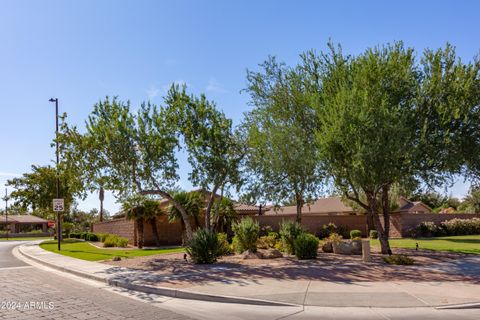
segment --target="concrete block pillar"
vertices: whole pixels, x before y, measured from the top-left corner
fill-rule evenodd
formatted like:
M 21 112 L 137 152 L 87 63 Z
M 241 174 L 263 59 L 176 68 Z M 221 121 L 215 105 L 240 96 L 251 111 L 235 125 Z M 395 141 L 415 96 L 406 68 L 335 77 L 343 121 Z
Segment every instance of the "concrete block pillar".
M 363 262 L 371 262 L 371 255 L 370 244 L 370 240 L 368 239 L 362 239 L 362 256 Z

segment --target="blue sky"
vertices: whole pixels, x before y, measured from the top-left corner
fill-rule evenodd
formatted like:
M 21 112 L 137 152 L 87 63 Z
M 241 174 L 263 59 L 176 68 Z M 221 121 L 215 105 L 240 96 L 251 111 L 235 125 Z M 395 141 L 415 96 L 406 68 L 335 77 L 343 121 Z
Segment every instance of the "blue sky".
M 125 100 L 130 99 L 134 105 L 148 99 L 160 104 L 166 88 L 173 82 L 185 82 L 194 93 L 203 92 L 238 123 L 247 109 L 248 96 L 239 92 L 245 87 L 246 68 L 253 69 L 269 55 L 276 55 L 280 59 L 292 64 L 298 60 L 298 54 L 309 49 L 324 50 L 329 39 L 342 44 L 345 52 L 356 54 L 371 46 L 401 40 L 421 52 L 425 47 L 436 48 L 450 42 L 456 46 L 458 54 L 465 60 L 470 60 L 480 50 L 480 1 L 246 1 L 44 1 L 0 0 L 0 135 L 1 139 L 0 174 L 0 186 L 13 175 L 27 172 L 32 164 L 49 164 L 54 158 L 54 150 L 49 146 L 54 134 L 54 106 L 47 101 L 51 96 L 59 98 L 61 111 L 68 113 L 70 122 L 82 126 L 94 103 L 106 95 L 116 95 Z M 181 160 L 181 186 L 190 189 L 187 179 L 188 168 L 182 155 Z M 455 195 L 462 196 L 469 187 L 459 181 L 450 191 Z M 81 208 L 88 209 L 99 206 L 95 195 L 80 204 Z M 112 196 L 107 196 L 105 207 L 113 213 L 118 207 Z

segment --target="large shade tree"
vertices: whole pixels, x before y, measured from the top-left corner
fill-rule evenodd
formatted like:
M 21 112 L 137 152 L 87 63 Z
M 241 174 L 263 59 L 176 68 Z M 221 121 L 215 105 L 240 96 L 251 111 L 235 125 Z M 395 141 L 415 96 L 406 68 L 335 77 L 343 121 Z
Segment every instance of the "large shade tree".
M 478 64 L 464 64 L 456 58 L 453 50 L 449 45 L 445 50 L 427 51 L 418 63 L 413 49 L 404 47 L 401 42 L 390 45 L 369 49 L 357 57 L 345 56 L 340 49 L 331 48 L 331 53 L 317 57 L 311 55 L 321 66 L 321 93 L 317 106 L 321 123 L 317 137 L 325 167 L 337 186 L 347 199 L 354 201 L 366 210 L 369 218 L 378 232 L 383 254 L 391 253 L 388 240 L 389 234 L 390 198 L 392 185 L 405 185 L 413 180 L 431 185 L 442 184 L 465 163 L 465 155 L 456 144 L 464 143 L 465 137 L 464 131 L 472 130 L 471 117 L 480 98 L 474 91 L 475 86 L 470 84 L 479 82 Z
M 44 166 L 32 165 L 31 172 L 25 173 L 20 177 L 13 178 L 7 181 L 7 185 L 14 189 L 10 195 L 14 201 L 16 206 L 25 212 L 30 210 L 36 215 L 46 218 L 54 218 L 52 200 L 57 197 L 56 185 L 57 179 L 57 173 L 56 169 L 50 166 Z M 60 170 L 59 180 L 60 184 L 59 194 L 65 201 L 66 212 L 68 213 L 74 202 L 74 198 L 84 198 L 85 196 L 83 185 L 79 179 L 70 171 L 64 170 Z
M 322 177 L 318 159 L 318 145 L 315 135 L 319 124 L 316 111 L 313 107 L 311 100 L 315 92 L 317 78 L 311 76 L 315 72 L 308 72 L 306 65 L 290 68 L 271 57 L 261 65 L 261 71 L 247 71 L 247 86 L 245 90 L 250 96 L 253 109 L 247 113 L 242 126 L 242 130 L 246 148 L 245 166 L 246 170 L 246 191 L 262 201 L 271 201 L 278 203 L 288 200 L 294 199 L 297 210 L 297 221 L 301 220 L 302 207 L 309 199 L 315 197 L 319 193 Z M 314 63 L 307 66 L 317 71 Z
M 135 113 L 131 108 L 129 102 L 123 102 L 115 98 L 107 98 L 96 104 L 86 123 L 86 132 L 81 135 L 75 127 L 62 126 L 62 139 L 64 147 L 63 152 L 82 174 L 82 178 L 90 183 L 95 182 L 98 177 L 102 177 L 102 182 L 106 189 L 113 191 L 123 199 L 137 195 L 155 195 L 169 200 L 179 211 L 185 223 L 187 239 L 192 237 L 192 229 L 185 208 L 175 200 L 169 191 L 178 179 L 177 170 L 178 166 L 175 153 L 179 144 L 176 128 L 167 109 L 146 103 L 142 104 Z
M 234 132 L 231 119 L 227 118 L 224 113 L 218 110 L 214 102 L 207 100 L 206 95 L 196 96 L 186 94 L 186 87 L 172 86 L 166 99 L 166 103 L 169 107 L 184 143 L 188 156 L 188 161 L 192 168 L 189 178 L 192 184 L 210 192 L 209 196 L 206 202 L 205 215 L 205 227 L 211 230 L 211 213 L 218 191 L 222 192 L 232 186 L 238 186 L 240 183 L 239 164 L 244 155 L 242 146 Z

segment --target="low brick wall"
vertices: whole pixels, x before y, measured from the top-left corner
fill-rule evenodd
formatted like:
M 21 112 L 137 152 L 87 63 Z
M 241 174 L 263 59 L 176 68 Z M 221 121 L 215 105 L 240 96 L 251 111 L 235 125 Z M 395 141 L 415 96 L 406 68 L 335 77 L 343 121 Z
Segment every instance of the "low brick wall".
M 337 226 L 345 227 L 348 231 L 356 229 L 361 231 L 363 236 L 367 236 L 367 224 L 365 215 L 326 215 L 306 214 L 302 214 L 302 225 L 305 229 L 314 234 L 321 230 L 322 226 L 332 222 Z M 278 231 L 280 223 L 284 220 L 294 220 L 296 216 L 290 215 L 283 215 L 280 214 L 276 215 L 270 215 L 256 216 L 254 217 L 259 223 L 261 227 L 267 226 L 271 226 L 274 231 Z
M 106 221 L 93 224 L 92 228 L 92 232 L 97 233 L 106 233 L 115 234 L 128 239 L 130 244 L 134 244 L 136 240 L 134 220 L 118 219 L 114 219 L 112 220 Z
M 182 244 L 182 226 L 180 222 L 174 222 L 172 223 L 168 222 L 168 218 L 165 216 L 159 216 L 156 220 L 157 228 L 159 236 L 160 245 L 178 245 Z M 144 244 L 147 246 L 154 246 L 155 242 L 152 229 L 152 225 L 148 222 L 144 222 Z

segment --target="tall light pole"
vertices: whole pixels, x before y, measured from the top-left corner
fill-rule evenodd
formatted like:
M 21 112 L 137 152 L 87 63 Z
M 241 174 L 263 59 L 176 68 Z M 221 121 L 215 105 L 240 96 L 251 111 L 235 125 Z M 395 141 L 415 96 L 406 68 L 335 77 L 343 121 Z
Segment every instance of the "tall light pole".
M 55 102 L 56 122 L 56 129 L 55 133 L 56 137 L 56 188 L 56 198 L 59 199 L 60 197 L 60 190 L 59 167 L 58 169 L 59 163 L 59 155 L 58 134 L 59 123 L 58 118 L 59 120 L 58 113 L 58 98 L 51 98 L 50 97 L 49 102 Z M 60 211 L 57 211 L 57 235 L 58 249 L 60 252 L 61 248 L 61 222 Z
M 5 188 L 5 199 L 4 197 L 5 203 L 5 217 L 6 235 L 6 239 L 7 241 L 9 240 L 9 236 L 8 219 L 8 200 L 9 200 L 7 192 L 7 188 Z

